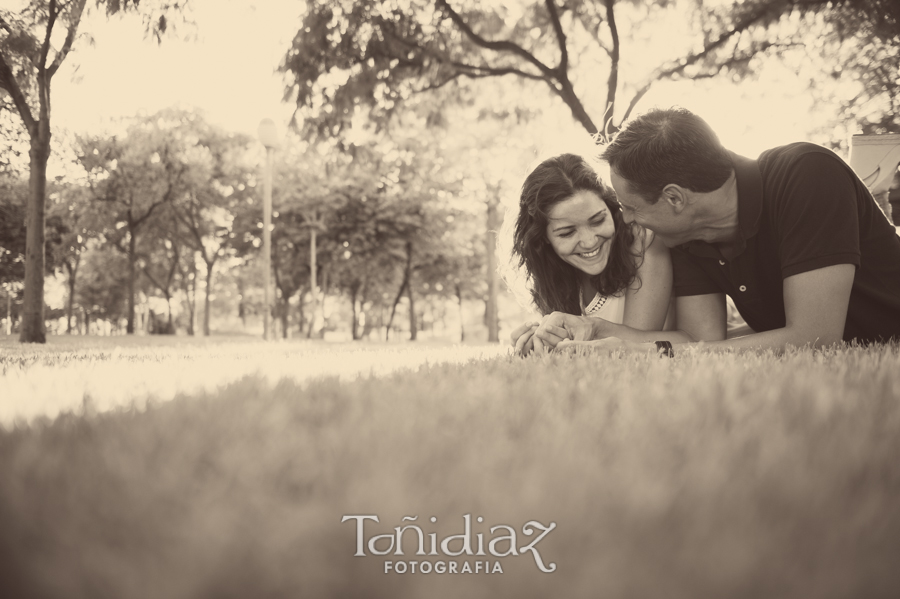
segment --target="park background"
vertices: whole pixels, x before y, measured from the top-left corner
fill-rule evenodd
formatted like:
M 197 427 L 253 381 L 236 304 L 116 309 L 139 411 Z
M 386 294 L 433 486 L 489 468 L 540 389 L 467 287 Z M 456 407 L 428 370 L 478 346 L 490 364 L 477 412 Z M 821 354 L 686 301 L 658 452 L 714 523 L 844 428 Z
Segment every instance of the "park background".
M 615 131 L 625 117 L 654 105 L 682 104 L 707 118 L 728 147 L 750 157 L 772 145 L 808 138 L 847 155 L 850 134 L 898 132 L 899 5 L 891 0 L 518 2 L 145 0 L 0 0 L 0 54 L 6 62 L 0 99 L 0 297 L 17 329 L 0 338 L 0 595 L 18 597 L 811 597 L 894 597 L 900 584 L 900 348 L 896 344 L 720 354 L 682 352 L 666 361 L 644 354 L 511 356 L 502 344 L 487 341 L 529 315 L 528 303 L 499 281 L 490 256 L 524 175 L 537 159 L 562 151 L 594 151 L 590 133 Z M 346 514 L 380 514 L 379 534 L 410 517 L 437 517 L 440 537 L 461 532 L 464 513 L 522 529 L 529 519 L 558 526 L 539 547 L 558 570 L 543 574 L 528 555 L 502 557 L 504 575 L 384 575 L 379 556 L 354 557 L 355 534 Z M 256 133 L 264 117 L 276 124 L 273 248 L 275 332 L 288 340 L 262 341 L 261 202 L 266 151 Z M 29 148 L 41 152 L 48 131 L 51 151 L 44 194 L 33 195 Z M 26 237 L 40 232 L 47 260 L 26 257 Z M 24 227 L 28 210 L 46 206 L 46 228 Z M 66 31 L 79 7 L 87 7 L 69 46 Z M 63 7 L 50 38 L 45 35 L 49 14 Z M 312 231 L 316 232 L 316 271 L 310 269 Z
M 560 3 L 553 19 L 542 2 L 464 2 L 455 17 L 477 29 L 466 35 L 444 3 L 388 2 L 192 2 L 88 3 L 70 53 L 53 77 L 46 197 L 45 317 L 49 333 L 262 334 L 262 205 L 265 152 L 256 128 L 265 117 L 276 123 L 272 240 L 274 333 L 283 337 L 495 340 L 533 313 L 523 284 L 507 267 L 508 243 L 495 247 L 524 176 L 539 159 L 563 151 L 593 153 L 592 133 L 612 133 L 625 117 L 653 106 L 683 105 L 708 119 L 727 147 L 749 157 L 778 144 L 810 139 L 846 155 L 851 134 L 896 132 L 898 86 L 893 4 L 881 2 L 678 2 Z M 29 137 L 10 94 L 0 92 L 3 151 L 0 160 L 0 295 L 3 331 L 16 335 L 25 298 L 25 223 L 29 169 Z M 29 29 L 29 9 L 46 3 L 5 0 L 4 56 L 14 67 L 22 56 L 22 31 L 40 38 L 39 24 Z M 316 290 L 311 290 L 311 236 L 315 232 Z M 511 41 L 510 47 L 490 48 L 487 39 Z M 51 41 L 63 45 L 63 20 Z

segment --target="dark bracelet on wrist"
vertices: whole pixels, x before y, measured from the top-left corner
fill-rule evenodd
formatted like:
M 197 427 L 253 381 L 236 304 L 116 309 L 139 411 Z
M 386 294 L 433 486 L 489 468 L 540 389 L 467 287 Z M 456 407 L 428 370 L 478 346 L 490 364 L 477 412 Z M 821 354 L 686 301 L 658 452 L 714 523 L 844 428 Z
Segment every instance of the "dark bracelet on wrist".
M 662 357 L 665 356 L 670 358 L 674 358 L 674 350 L 671 341 L 655 341 L 656 349 L 657 347 L 658 356 Z

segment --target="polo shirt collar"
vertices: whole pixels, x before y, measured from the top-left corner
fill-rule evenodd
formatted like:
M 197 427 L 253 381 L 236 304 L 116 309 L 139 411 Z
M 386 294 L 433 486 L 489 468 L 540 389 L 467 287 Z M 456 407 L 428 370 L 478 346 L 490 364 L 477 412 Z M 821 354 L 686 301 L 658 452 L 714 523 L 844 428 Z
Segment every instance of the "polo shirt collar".
M 736 175 L 738 196 L 738 207 L 739 229 L 741 237 L 740 251 L 744 249 L 747 240 L 755 236 L 759 229 L 763 206 L 763 183 L 757 160 L 740 156 L 733 152 L 730 152 Z
M 759 229 L 763 206 L 763 183 L 757 160 L 744 157 L 729 151 L 735 172 L 738 196 L 738 222 L 740 238 L 728 259 L 732 258 L 742 253 L 746 249 L 747 241 L 756 235 Z M 722 255 L 713 245 L 702 241 L 696 240 L 682 244 L 680 248 L 694 255 L 718 258 Z

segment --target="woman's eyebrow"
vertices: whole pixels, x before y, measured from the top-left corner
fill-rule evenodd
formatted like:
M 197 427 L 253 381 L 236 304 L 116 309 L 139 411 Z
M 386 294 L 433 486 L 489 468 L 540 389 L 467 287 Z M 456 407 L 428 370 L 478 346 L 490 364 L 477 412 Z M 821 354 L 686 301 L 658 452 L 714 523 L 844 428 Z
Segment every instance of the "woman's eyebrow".
M 601 210 L 592 215 L 588 220 L 593 220 L 601 215 L 605 215 L 606 210 L 602 209 Z M 573 228 L 577 225 L 564 225 L 559 227 L 553 228 L 552 231 L 555 232 L 565 229 L 569 228 Z M 557 220 L 562 220 L 560 219 L 549 218 L 550 221 Z

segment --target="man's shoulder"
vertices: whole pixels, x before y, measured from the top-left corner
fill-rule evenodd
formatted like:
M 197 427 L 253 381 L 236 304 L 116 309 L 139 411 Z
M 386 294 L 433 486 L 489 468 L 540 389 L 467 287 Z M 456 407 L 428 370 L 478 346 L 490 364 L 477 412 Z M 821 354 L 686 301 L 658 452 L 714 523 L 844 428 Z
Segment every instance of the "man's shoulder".
M 809 142 L 795 142 L 766 150 L 761 153 L 758 159 L 761 170 L 768 170 L 789 167 L 802 157 L 810 155 L 826 156 L 840 161 L 840 157 L 831 150 L 825 147 Z

